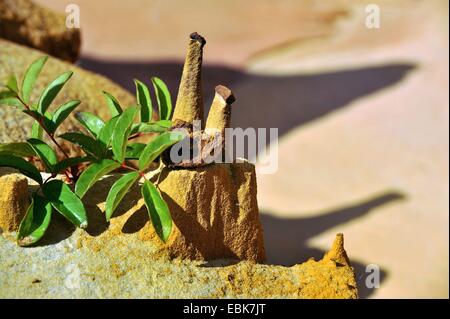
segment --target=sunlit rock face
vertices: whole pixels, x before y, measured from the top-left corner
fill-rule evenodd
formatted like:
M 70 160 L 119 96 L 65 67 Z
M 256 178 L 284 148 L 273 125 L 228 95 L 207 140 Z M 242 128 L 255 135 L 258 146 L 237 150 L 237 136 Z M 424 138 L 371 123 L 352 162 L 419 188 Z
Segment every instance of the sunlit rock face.
M 225 259 L 206 262 L 177 259 L 171 259 L 166 255 L 157 251 L 150 241 L 143 241 L 138 233 L 131 233 L 132 227 L 124 225 L 123 231 L 105 230 L 102 234 L 94 233 L 90 234 L 80 229 L 74 231 L 56 214 L 49 234 L 39 246 L 24 249 L 7 239 L 8 235 L 0 236 L 0 252 L 2 259 L 0 266 L 1 289 L 0 298 L 36 297 L 57 298 L 247 298 L 358 298 L 354 273 L 350 266 L 325 257 L 321 261 L 309 260 L 302 264 L 289 267 L 259 264 L 248 261 L 237 262 L 229 259 Z M 146 232 L 150 232 L 150 226 L 146 220 L 142 226 Z
M 1 170 L 0 172 L 0 231 L 17 231 L 21 221 L 24 216 L 29 204 L 28 185 L 27 178 L 20 174 L 9 174 L 1 176 Z

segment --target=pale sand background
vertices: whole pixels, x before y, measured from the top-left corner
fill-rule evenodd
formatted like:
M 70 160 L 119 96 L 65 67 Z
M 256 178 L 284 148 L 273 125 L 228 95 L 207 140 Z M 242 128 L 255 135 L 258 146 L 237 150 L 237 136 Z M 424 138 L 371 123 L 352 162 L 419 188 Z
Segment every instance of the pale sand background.
M 382 269 L 381 289 L 369 290 L 360 285 L 362 297 L 449 297 L 449 157 L 448 1 L 415 0 L 383 1 L 253 1 L 160 1 L 130 0 L 124 1 L 38 0 L 49 7 L 63 11 L 67 2 L 80 4 L 83 41 L 81 66 L 104 74 L 132 90 L 132 78 L 148 79 L 153 74 L 167 80 L 175 98 L 188 34 L 195 30 L 206 37 L 204 89 L 208 106 L 215 85 L 219 83 L 231 86 L 237 97 L 233 118 L 234 126 L 278 127 L 280 131 L 279 152 L 279 170 L 275 175 L 258 175 L 258 197 L 264 225 L 269 262 L 285 264 L 299 263 L 311 256 L 320 257 L 329 246 L 335 233 L 343 232 L 351 259 L 363 284 L 365 264 L 377 263 Z M 366 3 L 377 3 L 381 10 L 381 29 L 367 29 L 364 25 Z

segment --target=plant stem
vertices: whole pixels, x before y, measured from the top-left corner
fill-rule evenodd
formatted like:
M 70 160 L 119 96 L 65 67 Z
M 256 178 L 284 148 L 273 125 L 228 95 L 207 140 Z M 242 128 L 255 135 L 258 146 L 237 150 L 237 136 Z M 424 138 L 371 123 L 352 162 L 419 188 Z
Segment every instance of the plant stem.
M 69 156 L 62 147 L 56 140 L 54 137 L 54 135 L 49 133 L 43 126 L 44 131 L 46 131 L 46 132 L 49 136 L 53 142 L 61 151 L 66 158 L 69 158 Z
M 124 168 L 134 171 L 139 172 L 141 172 L 137 169 L 132 167 L 125 164 L 125 162 L 123 162 L 122 164 L 121 162 L 121 167 Z
M 159 171 L 158 174 L 157 180 L 155 181 L 155 185 L 158 186 L 162 172 L 162 169 L 164 165 L 160 157 L 159 162 L 160 160 L 160 164 L 157 170 Z
M 131 140 L 139 137 L 143 135 L 143 133 L 139 132 L 141 133 L 137 133 L 128 137 L 128 140 Z
M 121 167 L 124 168 L 134 171 L 139 173 L 140 176 L 146 180 L 147 180 L 147 179 L 144 172 L 132 167 L 125 164 L 125 162 L 121 164 Z
M 130 140 L 143 136 L 147 134 L 154 134 L 156 133 L 161 134 L 161 132 L 138 132 L 128 137 L 128 140 Z M 161 125 L 159 125 L 155 123 L 149 123 L 151 124 L 162 128 L 168 130 L 167 128 Z

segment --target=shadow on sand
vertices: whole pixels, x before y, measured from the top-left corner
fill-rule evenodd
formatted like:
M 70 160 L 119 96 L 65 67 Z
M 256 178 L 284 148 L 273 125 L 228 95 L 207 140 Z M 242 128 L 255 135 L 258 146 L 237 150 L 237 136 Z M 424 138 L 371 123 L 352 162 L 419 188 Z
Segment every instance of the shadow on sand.
M 220 83 L 231 88 L 237 100 L 233 105 L 232 118 L 233 127 L 278 128 L 280 137 L 294 128 L 347 105 L 354 100 L 392 85 L 402 80 L 415 66 L 411 64 L 395 64 L 311 75 L 276 76 L 251 74 L 241 70 L 229 67 L 205 64 L 202 71 L 202 81 L 206 115 L 214 94 L 214 87 Z M 137 78 L 149 84 L 151 76 L 158 76 L 166 82 L 172 95 L 172 101 L 175 101 L 183 66 L 182 61 L 176 62 L 151 62 L 145 63 L 123 62 L 119 61 L 109 62 L 86 57 L 82 57 L 78 64 L 84 68 L 106 76 L 122 86 L 131 92 L 135 92 L 133 79 Z
M 393 202 L 406 199 L 402 193 L 391 191 L 359 203 L 326 212 L 320 214 L 316 214 L 312 217 L 292 218 L 282 218 L 276 217 L 261 211 L 261 220 L 263 225 L 267 262 L 271 264 L 290 266 L 307 260 L 312 257 L 319 261 L 322 258 L 326 251 L 310 247 L 308 243 L 311 239 L 330 229 L 339 225 L 365 216 L 380 206 Z M 371 273 L 366 273 L 366 264 L 352 259 L 350 254 L 351 263 L 355 270 L 360 298 L 367 298 L 374 290 L 366 287 L 365 283 L 367 276 Z M 384 280 L 388 274 L 386 270 L 380 264 L 380 283 Z

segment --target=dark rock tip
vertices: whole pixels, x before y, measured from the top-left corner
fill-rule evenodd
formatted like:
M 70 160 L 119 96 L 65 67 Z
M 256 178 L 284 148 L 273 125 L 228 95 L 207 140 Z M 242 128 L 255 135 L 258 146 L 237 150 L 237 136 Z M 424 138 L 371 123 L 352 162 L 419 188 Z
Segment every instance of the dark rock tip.
M 190 34 L 190 39 L 198 42 L 203 46 L 206 44 L 206 40 L 201 35 L 196 32 L 194 32 Z
M 215 88 L 216 93 L 220 95 L 225 100 L 228 105 L 232 104 L 235 100 L 235 98 L 231 90 L 228 88 L 222 85 L 217 85 Z

